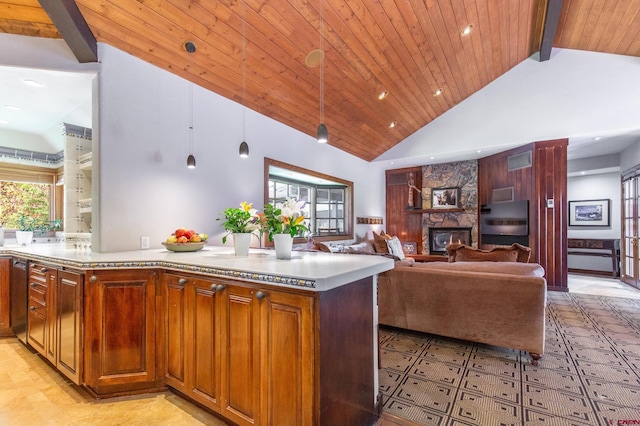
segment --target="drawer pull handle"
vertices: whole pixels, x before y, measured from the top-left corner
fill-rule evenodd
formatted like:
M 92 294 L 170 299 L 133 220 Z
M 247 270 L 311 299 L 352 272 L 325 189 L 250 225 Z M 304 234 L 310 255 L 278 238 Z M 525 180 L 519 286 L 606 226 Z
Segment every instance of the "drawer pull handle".
M 31 311 L 35 311 L 37 308 L 34 306 L 30 306 L 29 309 Z
M 98 278 L 97 276 L 93 275 L 89 278 L 89 280 L 92 284 L 93 283 L 97 282 Z
M 218 284 L 216 287 L 216 291 L 220 291 L 219 292 L 224 290 L 225 288 L 225 286 L 221 284 Z
M 30 285 L 32 288 L 36 288 L 37 286 L 37 284 L 35 283 L 30 283 Z
M 185 285 L 186 284 L 188 280 L 185 278 L 180 278 L 178 282 L 178 284 L 183 285 Z
M 267 294 L 262 291 L 258 291 L 256 294 L 256 298 L 259 300 L 265 299 L 266 295 Z
M 40 269 L 41 274 L 42 273 L 46 273 L 48 270 L 48 268 L 44 267 Z
M 216 286 L 217 288 L 216 284 L 211 284 L 210 287 L 210 291 L 215 292 L 216 290 Z

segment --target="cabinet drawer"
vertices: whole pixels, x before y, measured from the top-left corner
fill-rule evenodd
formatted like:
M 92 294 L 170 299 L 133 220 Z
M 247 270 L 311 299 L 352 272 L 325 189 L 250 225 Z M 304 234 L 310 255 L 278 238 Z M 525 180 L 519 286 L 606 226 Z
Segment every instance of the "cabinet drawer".
M 33 315 L 34 314 L 39 315 L 43 317 L 46 317 L 46 304 L 38 298 L 34 298 L 30 296 L 28 300 L 28 307 L 29 315 Z
M 42 304 L 43 306 L 46 305 L 46 294 L 48 286 L 44 283 L 40 283 L 39 281 L 32 281 L 30 280 L 28 292 L 28 296 L 29 300 L 35 300 Z
M 31 263 L 29 270 L 29 278 L 34 280 L 43 281 L 46 283 L 47 279 L 47 274 L 51 269 L 49 266 L 37 263 Z

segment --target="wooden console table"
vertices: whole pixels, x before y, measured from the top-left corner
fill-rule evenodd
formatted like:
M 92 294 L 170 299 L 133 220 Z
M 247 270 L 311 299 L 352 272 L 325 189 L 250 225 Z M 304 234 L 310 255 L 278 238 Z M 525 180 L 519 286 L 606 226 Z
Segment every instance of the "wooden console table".
M 619 240 L 615 239 L 568 239 L 568 255 L 594 256 L 611 258 L 612 264 L 612 277 L 615 278 L 619 276 L 619 256 L 618 252 L 619 248 Z M 585 270 L 569 269 L 570 272 L 595 272 L 597 271 Z

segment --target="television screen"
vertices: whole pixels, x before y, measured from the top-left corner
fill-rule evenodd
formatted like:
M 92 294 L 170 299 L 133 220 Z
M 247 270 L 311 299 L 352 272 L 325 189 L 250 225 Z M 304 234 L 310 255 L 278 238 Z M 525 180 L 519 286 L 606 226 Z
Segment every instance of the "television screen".
M 481 231 L 482 235 L 508 235 L 525 236 L 529 234 L 528 223 L 528 200 L 520 200 L 522 201 L 503 202 L 484 205 L 480 208 L 481 224 Z

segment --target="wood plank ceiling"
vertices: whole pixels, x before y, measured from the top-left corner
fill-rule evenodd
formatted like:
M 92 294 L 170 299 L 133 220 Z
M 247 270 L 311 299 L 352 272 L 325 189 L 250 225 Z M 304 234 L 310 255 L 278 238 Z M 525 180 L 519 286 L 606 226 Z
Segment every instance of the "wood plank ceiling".
M 539 50 L 547 0 L 246 0 L 246 4 L 239 0 L 208 1 L 194 0 L 75 0 L 97 41 L 111 45 L 314 137 L 320 118 L 320 67 L 309 67 L 304 63 L 308 53 L 320 47 L 321 24 L 325 55 L 324 66 L 325 122 L 329 130 L 329 143 L 369 162 Z M 640 0 L 564 0 L 553 47 L 586 50 L 640 56 Z M 0 0 L 0 31 L 31 36 L 61 37 L 36 0 Z M 246 99 L 243 95 L 242 61 L 243 19 L 246 33 Z M 183 48 L 186 41 L 194 42 L 198 50 L 190 54 Z M 470 35 L 461 35 L 467 24 L 474 25 Z M 377 98 L 382 91 L 390 93 L 383 101 Z

